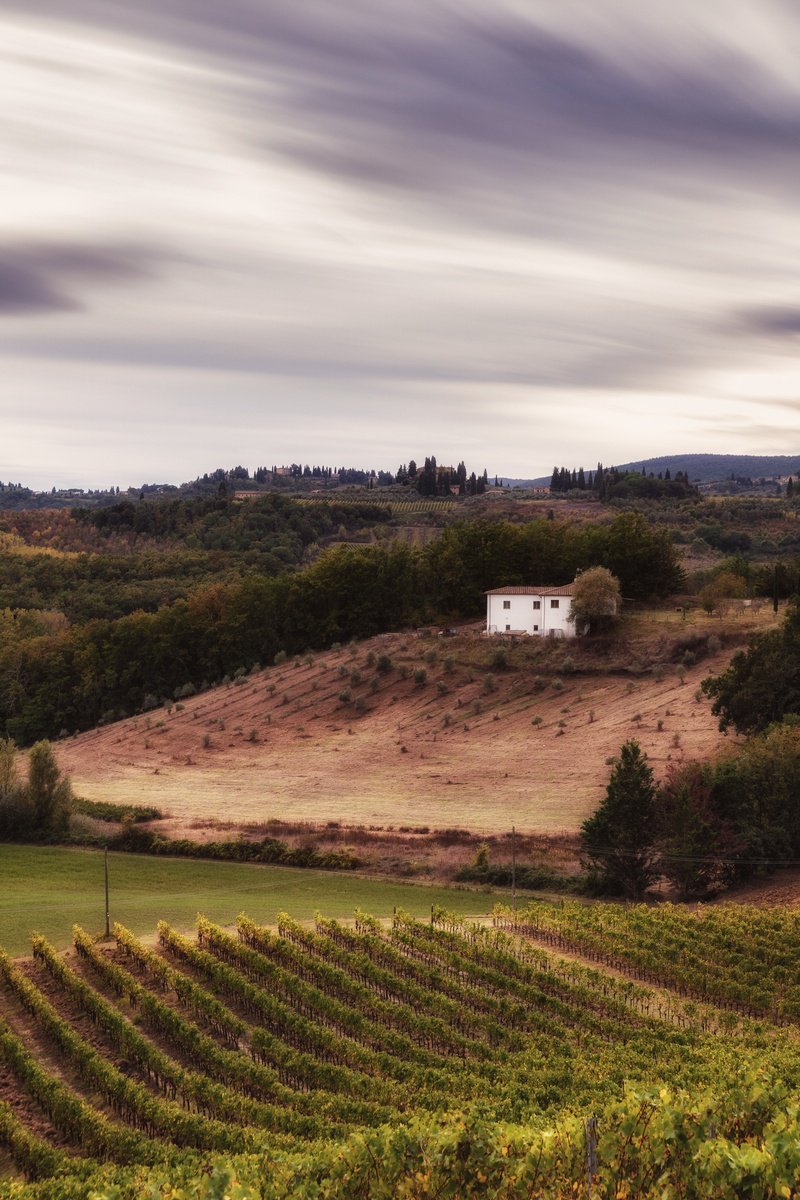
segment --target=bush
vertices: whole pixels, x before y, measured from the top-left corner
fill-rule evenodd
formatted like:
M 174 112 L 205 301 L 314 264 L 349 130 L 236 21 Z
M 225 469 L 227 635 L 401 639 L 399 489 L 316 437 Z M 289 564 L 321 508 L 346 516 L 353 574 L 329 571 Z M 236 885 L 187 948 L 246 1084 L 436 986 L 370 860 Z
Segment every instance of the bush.
M 414 675 L 413 677 L 415 686 L 422 687 L 427 683 L 427 671 L 423 668 L 419 668 L 414 671 Z
M 349 703 L 352 698 L 352 692 L 348 687 L 338 693 L 338 698 L 341 703 Z
M 286 651 L 280 649 L 275 655 L 273 661 L 275 665 L 281 665 L 287 661 L 287 656 Z
M 437 691 L 439 695 L 444 695 L 448 693 L 449 689 L 446 683 L 443 679 L 437 680 Z
M 534 726 L 538 726 L 542 724 L 543 720 L 542 716 L 537 714 L 531 720 L 531 724 Z
M 392 668 L 392 663 L 390 657 L 384 653 L 378 656 L 375 664 L 377 672 L 380 674 L 387 674 Z
M 190 697 L 196 694 L 196 687 L 190 682 L 188 682 L 175 689 L 173 696 L 175 700 L 178 700 Z
M 493 651 L 490 660 L 490 665 L 495 669 L 501 670 L 506 668 L 508 664 L 508 658 L 505 648 L 499 647 Z
M 493 675 L 487 674 L 484 679 L 483 689 L 486 694 L 494 692 L 496 689 L 496 681 Z

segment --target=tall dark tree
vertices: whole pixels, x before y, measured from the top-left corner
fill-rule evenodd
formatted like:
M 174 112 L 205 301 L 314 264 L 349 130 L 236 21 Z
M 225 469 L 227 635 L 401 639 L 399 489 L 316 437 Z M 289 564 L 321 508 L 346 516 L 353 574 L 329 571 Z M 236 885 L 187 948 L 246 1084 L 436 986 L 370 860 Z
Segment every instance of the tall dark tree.
M 719 717 L 719 728 L 724 731 L 731 726 L 739 733 L 750 734 L 762 731 L 788 714 L 800 713 L 800 607 L 792 604 L 781 627 L 755 636 L 747 650 L 736 652 L 729 666 L 721 675 L 704 679 L 701 688 L 713 701 L 712 712 Z
M 581 843 L 585 863 L 603 891 L 624 895 L 633 900 L 640 900 L 659 876 L 658 855 L 656 844 L 656 790 L 651 769 L 638 743 L 633 739 L 622 746 L 618 757 L 614 759 L 605 797 L 596 811 L 581 827 Z

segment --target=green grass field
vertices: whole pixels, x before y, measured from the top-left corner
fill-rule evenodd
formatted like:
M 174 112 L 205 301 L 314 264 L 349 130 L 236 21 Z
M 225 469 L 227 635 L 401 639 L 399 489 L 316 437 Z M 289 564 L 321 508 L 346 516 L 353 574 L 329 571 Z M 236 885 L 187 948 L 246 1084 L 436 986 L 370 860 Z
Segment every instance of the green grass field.
M 440 904 L 461 914 L 486 914 L 495 898 L 484 893 L 369 880 L 348 873 L 196 861 L 111 853 L 109 859 L 111 917 L 142 936 L 154 932 L 157 921 L 163 919 L 181 929 L 191 928 L 197 911 L 222 924 L 231 923 L 243 909 L 256 921 L 272 922 L 281 909 L 300 920 L 311 918 L 318 909 L 329 917 L 349 917 L 358 906 L 377 916 L 390 915 L 395 905 L 418 917 L 429 913 L 431 904 Z M 104 925 L 104 879 L 102 851 L 0 844 L 0 945 L 10 954 L 24 954 L 29 948 L 29 934 L 36 929 L 60 948 L 70 944 L 72 923 L 78 923 L 91 932 L 102 932 Z

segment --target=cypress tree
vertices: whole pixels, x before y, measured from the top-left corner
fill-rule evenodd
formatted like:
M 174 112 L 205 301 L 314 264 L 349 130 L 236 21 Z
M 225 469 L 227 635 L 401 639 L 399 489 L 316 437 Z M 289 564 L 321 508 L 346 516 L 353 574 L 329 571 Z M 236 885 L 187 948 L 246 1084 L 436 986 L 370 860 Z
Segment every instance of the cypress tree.
M 614 760 L 605 798 L 596 811 L 581 827 L 581 842 L 586 865 L 603 891 L 622 894 L 637 902 L 643 897 L 648 887 L 658 878 L 657 853 L 655 845 L 656 829 L 656 790 L 651 769 L 638 743 L 633 739 L 622 746 L 618 757 Z

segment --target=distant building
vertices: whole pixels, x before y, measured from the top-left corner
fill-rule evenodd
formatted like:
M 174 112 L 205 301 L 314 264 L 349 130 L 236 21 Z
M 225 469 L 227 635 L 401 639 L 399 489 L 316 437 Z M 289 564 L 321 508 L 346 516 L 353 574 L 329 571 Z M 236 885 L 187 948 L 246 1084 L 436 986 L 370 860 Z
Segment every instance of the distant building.
M 576 635 L 575 625 L 569 619 L 572 610 L 574 583 L 556 587 L 528 586 L 512 586 L 486 591 L 487 603 L 486 634 L 519 634 L 537 636 L 572 637 Z

